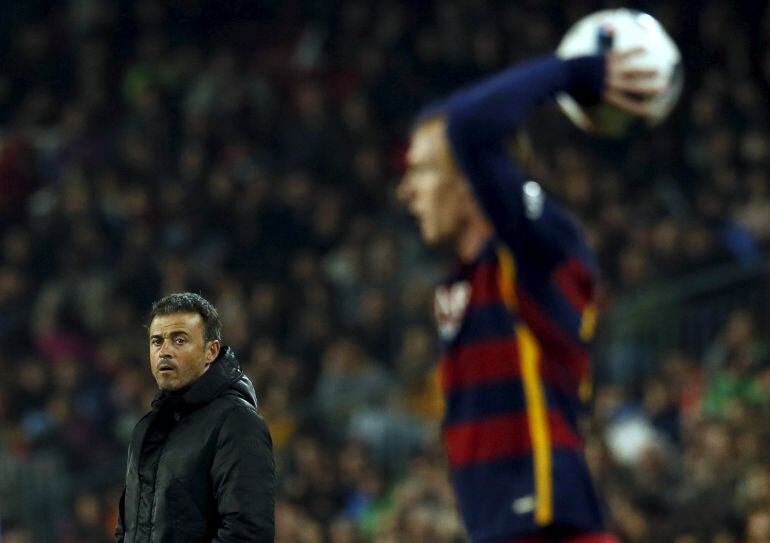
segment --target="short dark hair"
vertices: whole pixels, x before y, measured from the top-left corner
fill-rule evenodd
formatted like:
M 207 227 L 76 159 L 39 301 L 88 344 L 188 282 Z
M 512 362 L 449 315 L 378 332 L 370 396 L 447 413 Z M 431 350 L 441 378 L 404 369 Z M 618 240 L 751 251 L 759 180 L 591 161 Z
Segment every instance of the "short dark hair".
M 157 316 L 161 316 L 179 313 L 196 313 L 200 315 L 203 321 L 204 331 L 204 341 L 221 340 L 221 324 L 218 312 L 213 305 L 199 294 L 188 292 L 170 294 L 153 303 L 148 320 L 148 328 L 152 321 Z
M 448 105 L 446 100 L 432 104 L 421 110 L 412 121 L 410 129 L 410 135 L 414 135 L 417 130 L 430 123 L 443 118 L 445 121 L 448 117 Z

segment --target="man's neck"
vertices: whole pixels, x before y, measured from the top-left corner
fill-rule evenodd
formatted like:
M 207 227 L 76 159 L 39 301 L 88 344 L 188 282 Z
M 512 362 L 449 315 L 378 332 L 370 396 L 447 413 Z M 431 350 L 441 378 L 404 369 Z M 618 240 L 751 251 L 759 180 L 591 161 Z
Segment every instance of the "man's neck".
M 483 249 L 489 239 L 493 234 L 493 228 L 487 219 L 483 216 L 479 209 L 479 214 L 472 217 L 464 227 L 457 239 L 456 248 L 456 252 L 460 260 L 465 263 L 471 262 L 477 258 Z

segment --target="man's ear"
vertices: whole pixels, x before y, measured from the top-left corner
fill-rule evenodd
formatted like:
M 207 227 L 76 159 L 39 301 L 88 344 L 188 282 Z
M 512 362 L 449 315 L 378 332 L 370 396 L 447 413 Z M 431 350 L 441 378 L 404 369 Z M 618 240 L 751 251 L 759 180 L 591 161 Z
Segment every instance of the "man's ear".
M 206 349 L 206 366 L 210 365 L 218 356 L 220 351 L 221 345 L 220 340 L 214 340 L 207 343 Z

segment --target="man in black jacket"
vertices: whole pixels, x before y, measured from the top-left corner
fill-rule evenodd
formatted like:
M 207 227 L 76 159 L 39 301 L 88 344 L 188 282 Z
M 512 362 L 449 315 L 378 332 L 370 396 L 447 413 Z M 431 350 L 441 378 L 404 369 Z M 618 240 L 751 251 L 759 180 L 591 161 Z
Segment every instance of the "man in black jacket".
M 250 381 L 242 372 L 231 348 L 221 345 L 221 327 L 216 309 L 200 295 L 189 293 L 168 295 L 155 303 L 150 314 L 149 339 L 151 369 L 160 390 L 149 413 L 140 420 L 134 429 L 129 448 L 124 492 L 120 502 L 116 541 L 120 543 L 161 543 L 165 542 L 214 543 L 241 542 L 265 543 L 274 541 L 274 512 L 275 474 L 271 438 L 265 422 L 258 413 L 255 391 Z

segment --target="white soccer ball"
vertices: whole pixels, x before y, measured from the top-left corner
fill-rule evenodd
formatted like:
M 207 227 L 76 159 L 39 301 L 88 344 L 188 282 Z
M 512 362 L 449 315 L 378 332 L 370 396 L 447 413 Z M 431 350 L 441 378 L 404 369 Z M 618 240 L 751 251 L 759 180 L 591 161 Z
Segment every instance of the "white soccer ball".
M 683 70 L 680 51 L 677 46 L 657 20 L 648 14 L 630 9 L 621 8 L 598 11 L 577 21 L 564 36 L 556 52 L 557 56 L 564 58 L 596 54 L 606 50 L 625 51 L 643 47 L 643 52 L 629 57 L 626 61 L 630 67 L 654 68 L 659 74 L 648 83 L 664 87 L 664 92 L 649 99 L 654 113 L 647 122 L 648 126 L 655 126 L 667 117 L 674 107 L 681 93 L 683 82 Z M 621 137 L 637 122 L 637 118 L 605 103 L 586 109 L 565 93 L 560 93 L 557 97 L 558 104 L 571 121 L 583 130 L 587 130 L 590 124 L 594 133 L 610 137 Z

